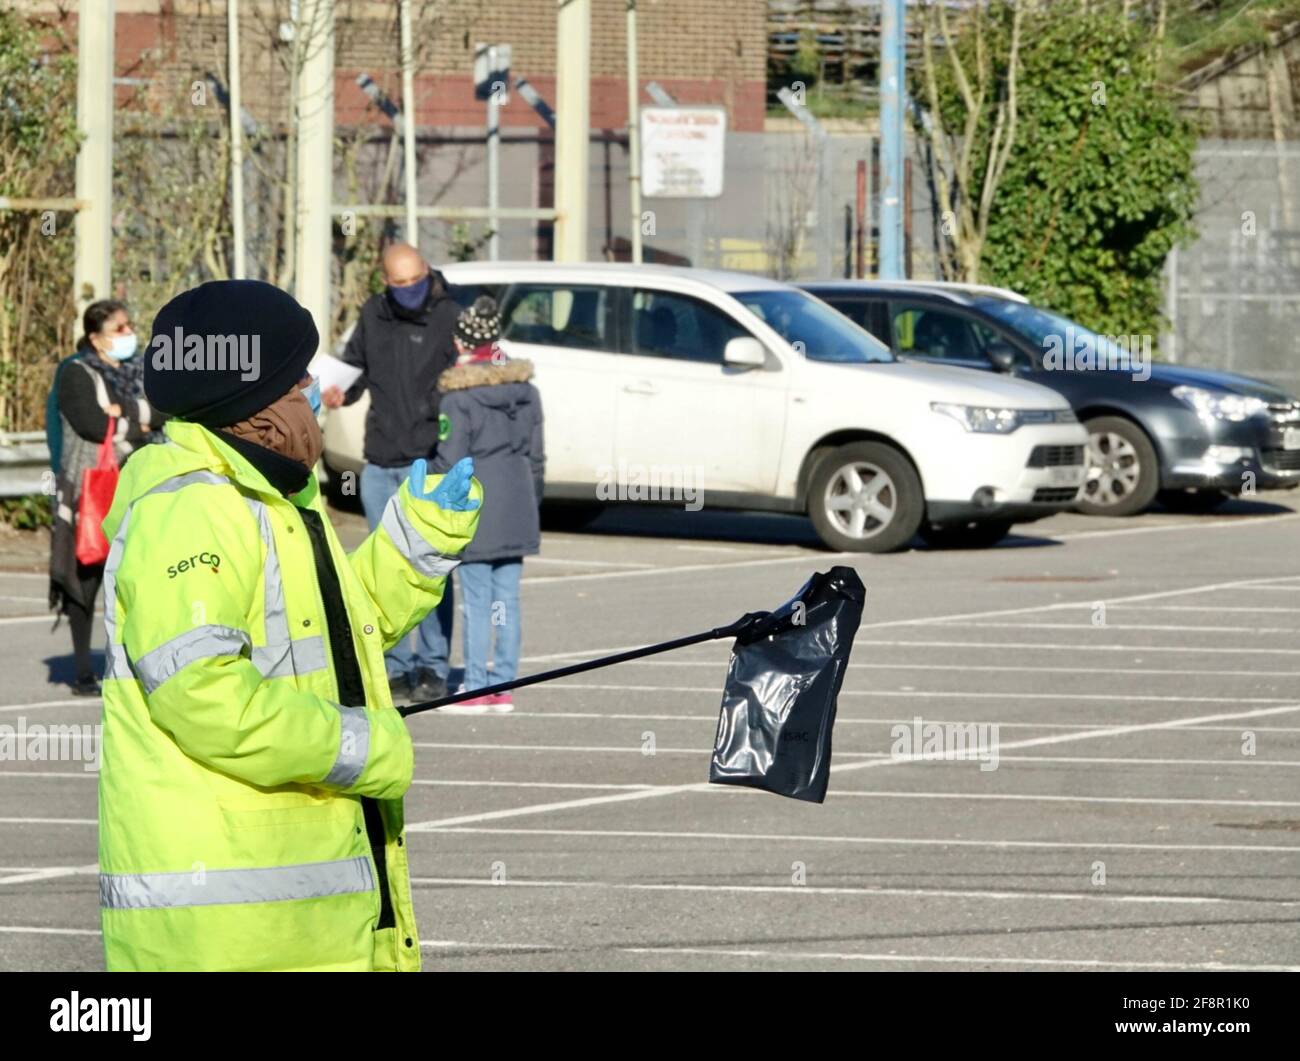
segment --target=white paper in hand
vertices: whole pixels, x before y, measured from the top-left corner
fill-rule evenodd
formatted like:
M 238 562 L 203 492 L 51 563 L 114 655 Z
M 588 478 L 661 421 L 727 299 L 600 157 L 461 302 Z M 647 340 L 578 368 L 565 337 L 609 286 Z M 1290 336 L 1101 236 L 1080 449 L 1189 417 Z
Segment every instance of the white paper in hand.
M 312 371 L 318 376 L 322 393 L 335 386 L 345 392 L 356 383 L 362 373 L 361 369 L 350 365 L 330 355 L 324 354 L 317 357 L 312 366 Z

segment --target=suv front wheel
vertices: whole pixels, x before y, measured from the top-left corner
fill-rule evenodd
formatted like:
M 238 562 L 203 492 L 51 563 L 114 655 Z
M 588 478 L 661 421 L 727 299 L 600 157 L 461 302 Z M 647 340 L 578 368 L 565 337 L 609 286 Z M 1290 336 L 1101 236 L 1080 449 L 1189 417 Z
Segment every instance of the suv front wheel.
M 808 503 L 810 517 L 819 536 L 826 545 L 835 551 L 879 553 L 894 551 L 906 545 L 917 531 L 924 513 L 924 497 L 919 477 L 910 462 L 892 446 L 875 442 L 858 442 L 839 447 L 821 459 L 811 478 Z

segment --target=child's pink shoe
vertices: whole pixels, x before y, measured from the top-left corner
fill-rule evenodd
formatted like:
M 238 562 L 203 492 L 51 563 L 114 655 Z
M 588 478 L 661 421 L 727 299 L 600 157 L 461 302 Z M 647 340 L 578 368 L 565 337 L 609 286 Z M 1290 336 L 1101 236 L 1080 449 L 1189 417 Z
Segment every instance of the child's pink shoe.
M 490 703 L 491 710 L 496 713 L 511 713 L 514 709 L 512 694 L 508 692 L 490 695 L 487 699 Z
M 450 715 L 480 715 L 485 714 L 494 709 L 494 696 L 479 696 L 442 707 L 437 710 L 439 714 Z

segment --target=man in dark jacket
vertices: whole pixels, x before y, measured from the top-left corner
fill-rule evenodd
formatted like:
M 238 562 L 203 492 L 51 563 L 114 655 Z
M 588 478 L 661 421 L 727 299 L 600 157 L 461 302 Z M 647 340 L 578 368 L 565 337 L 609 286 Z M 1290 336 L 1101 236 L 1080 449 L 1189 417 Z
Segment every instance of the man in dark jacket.
M 541 500 L 545 465 L 541 394 L 531 382 L 533 363 L 508 357 L 499 344 L 501 321 L 495 301 L 482 295 L 459 319 L 455 334 L 459 363 L 440 376 L 442 418 L 434 469 L 450 467 L 463 457 L 472 457 L 486 498 L 474 543 L 464 552 L 458 573 L 464 604 L 465 689 L 470 690 L 512 680 L 517 675 L 521 638 L 519 590 L 524 557 L 539 552 L 539 504 Z M 480 696 L 440 710 L 444 713 L 508 712 L 514 709 L 511 693 Z M 490 682 L 487 669 L 490 660 L 493 668 Z
M 361 501 L 372 532 L 378 524 L 390 498 L 400 487 L 413 460 L 430 457 L 437 444 L 439 413 L 438 376 L 457 361 L 453 335 L 459 311 L 441 274 L 431 268 L 414 246 L 398 242 L 386 248 L 382 260 L 386 289 L 366 301 L 340 359 L 363 372 L 346 394 L 334 386 L 321 395 L 327 408 L 353 403 L 368 389 L 370 393 L 364 444 L 365 465 L 360 480 Z M 445 694 L 454 603 L 450 578 L 441 602 L 414 631 L 414 649 L 409 640 L 393 648 L 385 658 L 394 699 L 432 700 Z

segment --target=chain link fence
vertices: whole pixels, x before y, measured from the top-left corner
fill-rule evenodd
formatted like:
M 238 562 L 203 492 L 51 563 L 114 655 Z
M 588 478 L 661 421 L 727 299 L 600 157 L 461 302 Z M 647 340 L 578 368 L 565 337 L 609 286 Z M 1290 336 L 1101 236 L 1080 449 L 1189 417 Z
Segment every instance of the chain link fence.
M 1274 381 L 1294 393 L 1300 393 L 1300 144 L 1289 142 L 1203 140 L 1197 152 L 1197 174 L 1201 187 L 1197 242 L 1172 254 L 1166 265 L 1166 315 L 1170 321 L 1170 334 L 1162 345 L 1165 356 L 1182 363 L 1219 368 Z

